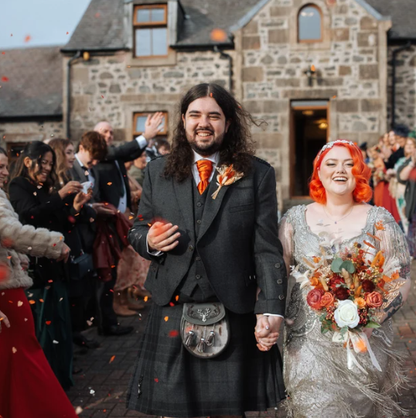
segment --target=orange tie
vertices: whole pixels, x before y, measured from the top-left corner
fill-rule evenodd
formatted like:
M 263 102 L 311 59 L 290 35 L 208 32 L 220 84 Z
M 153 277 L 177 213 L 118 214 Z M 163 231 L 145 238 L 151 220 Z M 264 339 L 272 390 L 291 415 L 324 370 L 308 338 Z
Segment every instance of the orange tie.
M 213 167 L 213 165 L 212 161 L 208 160 L 198 160 L 196 163 L 200 178 L 200 181 L 198 185 L 198 189 L 201 195 L 203 194 L 209 183 L 209 179 L 211 175 Z

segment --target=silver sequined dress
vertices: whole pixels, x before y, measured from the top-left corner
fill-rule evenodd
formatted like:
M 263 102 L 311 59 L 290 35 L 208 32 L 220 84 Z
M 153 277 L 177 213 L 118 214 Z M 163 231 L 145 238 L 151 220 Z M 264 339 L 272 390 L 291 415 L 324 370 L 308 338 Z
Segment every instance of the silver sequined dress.
M 284 356 L 284 379 L 289 398 L 285 403 L 290 417 L 298 418 L 388 418 L 404 415 L 396 401 L 396 392 L 406 381 L 402 368 L 402 358 L 392 347 L 393 333 L 391 319 L 386 321 L 379 329 L 374 331 L 370 339 L 370 345 L 382 369 L 382 373 L 374 368 L 367 352 L 354 355 L 368 374 L 364 373 L 355 367 L 351 371 L 347 366 L 347 351 L 342 344 L 332 342 L 332 331 L 322 335 L 319 317 L 306 302 L 306 295 L 311 288 L 307 286 L 302 289 L 291 275 L 289 282 L 289 301 L 286 314 L 287 322 L 285 329 Z M 304 259 L 321 254 L 320 246 L 324 246 L 327 255 L 332 255 L 338 250 L 346 247 L 350 248 L 355 242 L 363 244 L 364 240 L 383 250 L 387 262 L 390 257 L 397 258 L 401 266 L 400 275 L 395 288 L 390 290 L 388 304 L 398 293 L 398 289 L 404 281 L 410 279 L 410 260 L 405 238 L 397 224 L 389 213 L 384 208 L 372 207 L 368 212 L 366 224 L 360 235 L 338 243 L 338 248 L 326 238 L 313 233 L 307 224 L 305 215 L 306 205 L 293 207 L 282 220 L 280 227 L 280 236 L 284 246 L 286 262 L 298 266 L 300 272 L 307 270 Z M 374 224 L 379 221 L 383 221 L 384 231 L 376 229 Z M 370 237 L 367 233 L 377 236 L 381 241 Z

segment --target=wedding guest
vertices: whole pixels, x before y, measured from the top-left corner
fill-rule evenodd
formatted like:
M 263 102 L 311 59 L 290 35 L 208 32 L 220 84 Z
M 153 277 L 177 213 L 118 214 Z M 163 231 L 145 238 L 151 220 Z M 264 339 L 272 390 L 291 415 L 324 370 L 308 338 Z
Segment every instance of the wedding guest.
M 156 136 L 163 116 L 162 112 L 158 112 L 153 115 L 149 116 L 145 124 L 145 132 L 137 138 L 118 147 L 113 147 L 114 135 L 112 126 L 107 122 L 99 122 L 96 126 L 94 130 L 102 134 L 107 144 L 108 153 L 107 158 L 95 165 L 92 171 L 97 178 L 97 184 L 100 202 L 110 204 L 115 208 L 117 212 L 130 217 L 131 215 L 131 197 L 129 184 L 126 170 L 124 163 L 135 159 L 141 155 L 147 146 L 149 141 Z M 123 335 L 133 331 L 133 327 L 129 326 L 125 327 L 119 324 L 113 307 L 113 303 L 114 295 L 113 290 L 116 280 L 117 257 L 114 264 L 116 267 L 111 270 L 112 277 L 108 280 L 104 278 L 99 291 L 99 297 L 102 315 L 99 326 L 99 332 L 104 335 Z M 105 226 L 115 231 L 115 215 L 109 217 Z M 113 231 L 111 235 L 116 234 Z M 118 298 L 119 294 L 114 296 Z
M 412 155 L 399 167 L 397 172 L 399 181 L 405 186 L 405 191 L 404 195 L 405 201 L 405 214 L 409 222 L 407 237 L 410 253 L 413 258 L 416 258 L 416 167 L 415 169 L 416 161 L 416 151 L 414 151 Z
M 129 168 L 129 175 L 133 178 L 143 187 L 144 178 L 145 174 L 145 170 L 147 163 L 146 154 L 144 151 L 138 158 L 133 161 L 133 165 Z
M 65 260 L 69 255 L 69 249 L 64 242 L 62 234 L 42 228 L 36 229 L 29 225 L 23 226 L 3 190 L 0 189 L 0 262 L 0 392 L 0 415 L 6 418 L 33 418 L 56 417 L 75 418 L 76 414 L 53 372 L 35 335 L 35 328 L 30 306 L 24 290 L 34 283 L 27 273 L 29 260 L 25 254 L 35 257 Z M 0 147 L 0 188 L 2 188 L 8 176 L 8 159 L 5 150 Z M 21 395 L 24 387 L 24 396 Z
M 171 150 L 171 147 L 169 142 L 165 139 L 158 139 L 156 143 L 156 148 L 159 155 L 166 155 L 170 154 Z
M 77 182 L 70 181 L 57 192 L 54 191 L 54 186 L 58 181 L 55 173 L 56 161 L 55 153 L 50 146 L 39 141 L 35 141 L 26 145 L 17 162 L 9 187 L 10 200 L 19 217 L 21 223 L 58 232 L 62 234 L 72 229 L 73 225 L 70 219 L 66 200 L 70 194 L 77 194 L 78 198 L 70 209 L 75 217 L 87 199 L 79 194 L 83 187 Z M 37 337 L 53 370 L 64 389 L 68 388 L 73 385 L 72 374 L 72 333 L 67 288 L 68 277 L 66 273 L 66 268 L 63 262 L 51 260 L 45 257 L 38 257 L 30 256 L 30 269 L 33 276 L 34 284 L 28 293 L 29 299 L 35 302 L 32 306 L 35 319 Z
M 73 337 L 73 342 L 78 345 L 89 348 L 98 348 L 99 344 L 96 340 L 88 338 L 82 333 L 86 328 L 87 320 L 89 319 L 87 307 L 92 305 L 94 282 L 93 276 L 94 270 L 92 258 L 92 242 L 90 238 L 91 233 L 95 235 L 94 225 L 96 213 L 92 207 L 86 204 L 90 200 L 85 198 L 84 203 L 80 208 L 79 212 L 72 213 L 69 211 L 70 220 L 73 225 L 71 229 L 64 232 L 65 241 L 71 249 L 71 255 L 67 266 L 69 278 L 68 285 L 68 291 Z M 55 187 L 58 191 L 73 179 L 71 173 L 76 159 L 72 142 L 68 139 L 54 138 L 49 143 L 56 155 L 56 161 L 58 182 Z M 84 190 L 76 195 L 70 195 L 64 200 L 72 207 L 77 200 L 82 199 L 85 191 L 91 197 L 93 190 L 91 186 L 88 190 Z
M 393 331 L 391 318 L 405 302 L 411 286 L 409 253 L 404 235 L 390 213 L 383 208 L 366 204 L 372 193 L 368 184 L 370 169 L 364 164 L 361 151 L 353 142 L 341 140 L 325 144 L 314 160 L 312 179 L 309 188 L 314 204 L 295 206 L 287 212 L 282 221 L 279 232 L 284 248 L 284 256 L 288 272 L 294 269 L 290 281 L 291 294 L 286 316 L 286 329 L 284 347 L 285 370 L 284 379 L 288 395 L 287 406 L 290 416 L 331 418 L 345 416 L 370 418 L 386 416 L 393 417 L 403 416 L 403 410 L 395 400 L 396 392 L 406 381 L 401 355 L 393 345 Z M 321 331 L 320 313 L 311 307 L 309 293 L 314 287 L 309 271 L 314 264 L 326 259 L 329 266 L 334 258 L 346 256 L 359 248 L 366 257 L 376 263 L 375 253 L 382 251 L 386 276 L 398 270 L 394 283 L 379 282 L 390 295 L 385 300 L 380 292 L 374 301 L 375 311 L 374 319 L 382 324 L 380 328 L 367 328 L 354 334 L 364 344 L 360 353 L 343 344 L 343 340 L 336 340 L 336 333 L 332 327 L 326 332 Z M 315 277 L 322 284 L 322 290 L 316 289 L 317 294 L 329 293 L 328 308 L 334 302 L 333 316 L 326 314 L 324 319 L 339 318 L 334 308 L 340 307 L 340 301 L 352 297 L 359 287 L 348 284 L 344 271 L 330 283 L 327 278 Z M 357 305 L 350 301 L 355 310 L 350 311 L 346 332 L 359 324 Z M 375 288 L 375 284 L 369 280 L 363 285 L 369 295 Z M 337 302 L 329 291 L 330 287 L 338 290 Z M 365 306 L 374 300 L 362 298 Z M 388 266 L 394 267 L 390 272 Z
M 399 168 L 406 163 L 406 161 L 414 155 L 416 148 L 416 140 L 412 138 L 407 138 L 404 148 L 404 157 L 400 158 L 396 163 L 394 167 L 394 177 L 390 178 L 389 190 L 390 194 L 395 198 L 397 207 L 401 218 L 400 224 L 406 236 L 408 232 L 409 221 L 406 215 L 406 208 L 405 194 L 406 184 L 400 181 L 398 174 Z
M 393 168 L 397 161 L 404 156 L 404 146 L 409 133 L 408 127 L 404 125 L 397 125 L 389 135 L 392 134 L 394 137 L 395 143 L 391 146 L 392 153 L 389 157 L 384 159 L 385 165 L 387 170 Z

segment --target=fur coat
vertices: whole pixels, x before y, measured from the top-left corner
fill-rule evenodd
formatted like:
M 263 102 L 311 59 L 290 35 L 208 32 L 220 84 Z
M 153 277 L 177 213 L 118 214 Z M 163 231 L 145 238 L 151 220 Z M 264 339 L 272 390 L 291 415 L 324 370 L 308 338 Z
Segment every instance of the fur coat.
M 62 234 L 50 231 L 44 228 L 35 228 L 30 225 L 22 225 L 19 220 L 17 215 L 3 190 L 0 189 L 0 289 L 17 288 L 22 287 L 26 288 L 32 286 L 32 280 L 21 266 L 22 261 L 28 262 L 28 258 L 23 254 L 27 254 L 36 257 L 44 257 L 56 259 L 60 256 L 64 240 Z

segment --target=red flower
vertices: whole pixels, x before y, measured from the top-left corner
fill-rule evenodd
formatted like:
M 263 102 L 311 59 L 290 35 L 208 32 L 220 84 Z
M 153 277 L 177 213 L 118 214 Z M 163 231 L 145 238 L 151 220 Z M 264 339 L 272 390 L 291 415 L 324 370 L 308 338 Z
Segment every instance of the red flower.
M 335 295 L 338 300 L 345 300 L 349 298 L 350 294 L 349 290 L 347 288 L 343 287 L 338 287 L 334 292 Z
M 365 292 L 373 292 L 375 288 L 375 287 L 374 283 L 370 280 L 367 279 L 363 281 L 362 286 L 362 287 Z
M 340 286 L 338 285 L 344 284 L 346 284 L 345 283 L 344 279 L 337 275 L 330 279 L 329 283 L 328 283 L 330 288 L 334 291 Z
M 322 308 L 321 301 L 324 291 L 323 289 L 313 289 L 308 293 L 307 298 L 307 302 L 312 309 L 320 310 Z

